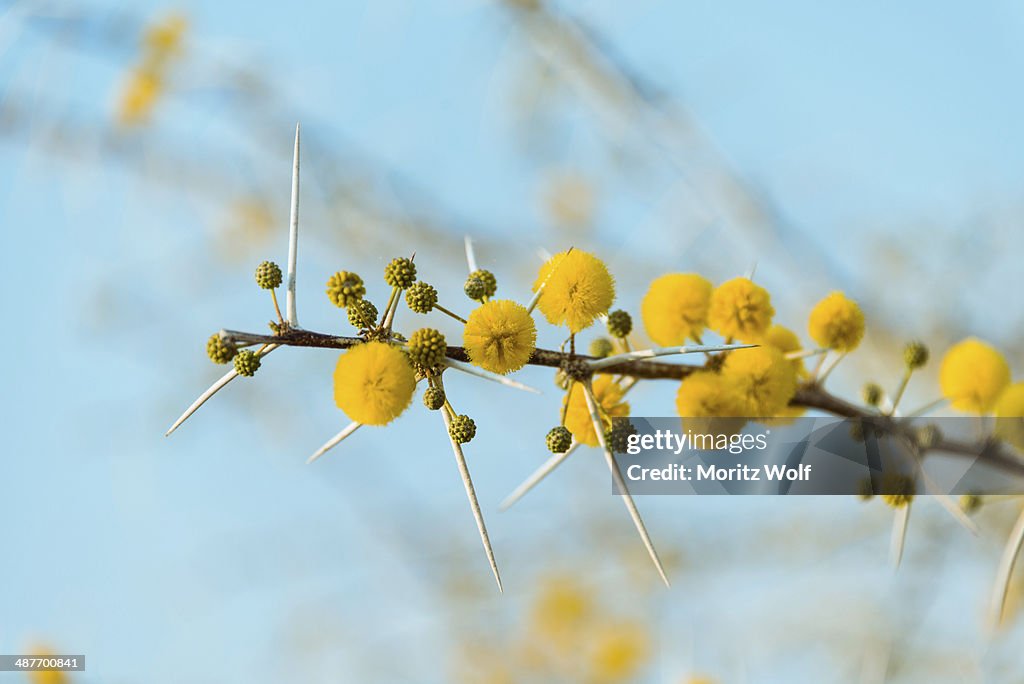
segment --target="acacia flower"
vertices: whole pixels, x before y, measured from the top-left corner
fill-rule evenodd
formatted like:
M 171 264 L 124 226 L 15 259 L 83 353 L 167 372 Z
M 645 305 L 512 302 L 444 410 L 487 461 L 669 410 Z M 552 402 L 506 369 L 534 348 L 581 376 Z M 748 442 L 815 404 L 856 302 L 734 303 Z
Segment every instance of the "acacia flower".
M 774 323 L 765 333 L 760 343 L 774 348 L 785 354 L 802 350 L 803 346 L 797 335 L 790 328 Z M 807 374 L 803 359 L 797 358 L 789 360 L 798 378 Z
M 473 363 L 492 372 L 504 374 L 520 369 L 526 364 L 534 351 L 536 340 L 536 328 L 533 319 L 522 305 L 509 300 L 492 300 L 471 311 L 464 329 L 463 344 Z
M 726 418 L 743 417 L 745 410 L 745 403 L 742 396 L 734 385 L 723 380 L 721 375 L 708 371 L 697 371 L 684 378 L 679 387 L 676 398 L 677 413 L 684 418 Z
M 549 322 L 554 325 L 566 324 L 572 334 L 589 327 L 598 316 L 607 312 L 615 298 L 614 281 L 606 266 L 601 260 L 586 252 L 576 249 L 556 254 L 543 265 L 533 286 L 534 293 L 544 287 L 538 306 Z
M 733 338 L 746 342 L 755 342 L 769 327 L 775 311 L 771 304 L 769 292 L 762 287 L 752 282 L 749 278 L 739 277 L 723 283 L 712 292 L 708 312 L 708 326 L 726 338 Z
M 1014 445 L 1019 449 L 1024 450 L 1024 382 L 1019 382 L 1009 386 L 1003 391 L 995 405 L 994 411 L 997 418 L 995 430 L 996 435 Z
M 940 387 L 944 397 L 950 400 L 953 408 L 961 411 L 980 414 L 990 411 L 1002 392 L 1010 383 L 1010 369 L 1001 353 L 991 346 L 975 338 L 968 338 L 955 345 L 947 351 L 941 362 L 939 376 Z
M 863 313 L 856 302 L 848 298 L 841 292 L 836 291 L 828 295 L 815 306 L 809 317 L 808 330 L 812 339 L 822 347 L 842 352 L 851 352 L 861 343 L 865 330 L 865 321 Z
M 386 425 L 401 414 L 410 404 L 415 388 L 416 382 L 413 370 L 406 357 L 400 349 L 389 344 L 375 341 L 357 345 L 345 352 L 339 357 L 334 373 L 334 396 L 336 404 L 351 420 L 368 425 Z
M 723 381 L 733 386 L 746 403 L 746 415 L 750 417 L 772 417 L 782 414 L 796 390 L 796 379 L 794 370 L 778 349 L 768 346 L 736 350 L 728 354 L 721 371 Z
M 671 346 L 682 345 L 687 338 L 698 339 L 707 323 L 708 312 L 713 285 L 701 275 L 689 273 L 673 273 L 661 276 L 652 282 L 641 303 L 641 314 L 648 336 L 659 346 Z
M 599 444 L 594 428 L 585 394 L 585 388 L 578 382 L 574 382 L 563 400 L 563 408 L 565 408 L 565 426 L 580 443 L 590 446 L 595 446 Z M 593 380 L 592 386 L 596 402 L 599 407 L 606 427 L 610 426 L 610 418 L 629 416 L 630 406 L 628 402 L 623 401 L 624 393 L 620 385 L 608 375 L 598 375 Z

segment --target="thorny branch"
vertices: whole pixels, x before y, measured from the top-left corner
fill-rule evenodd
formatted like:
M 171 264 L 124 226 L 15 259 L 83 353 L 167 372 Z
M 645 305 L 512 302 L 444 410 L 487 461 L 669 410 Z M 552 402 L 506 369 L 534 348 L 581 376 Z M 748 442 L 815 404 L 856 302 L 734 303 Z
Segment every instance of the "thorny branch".
M 790 404 L 795 406 L 822 411 L 839 417 L 870 419 L 880 429 L 892 434 L 909 435 L 912 429 L 909 419 L 884 416 L 857 406 L 830 393 L 818 384 L 809 383 L 800 386 Z M 239 345 L 261 344 L 343 350 L 364 342 L 361 337 L 339 336 L 301 329 L 290 329 L 275 335 L 264 335 L 224 329 L 220 334 L 224 340 Z M 971 442 L 944 437 L 923 451 L 944 453 L 978 460 L 1017 476 L 1024 476 L 1024 461 L 1009 451 L 1001 442 L 994 440 Z M 702 367 L 645 360 L 634 360 L 603 368 L 600 372 L 648 380 L 681 380 Z M 537 348 L 528 362 L 529 365 L 557 368 L 571 358 L 594 361 L 593 357 Z M 451 360 L 467 362 L 471 359 L 462 346 L 448 346 L 447 355 Z

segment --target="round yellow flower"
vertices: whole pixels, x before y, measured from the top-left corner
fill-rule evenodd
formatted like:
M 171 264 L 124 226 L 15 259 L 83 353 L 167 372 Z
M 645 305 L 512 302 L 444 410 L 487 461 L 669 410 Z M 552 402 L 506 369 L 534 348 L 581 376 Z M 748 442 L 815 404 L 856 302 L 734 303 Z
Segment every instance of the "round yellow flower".
M 463 344 L 473 363 L 489 371 L 504 374 L 520 369 L 526 364 L 535 349 L 536 337 L 536 325 L 524 306 L 509 300 L 492 300 L 472 311 L 464 328 Z
M 995 405 L 994 412 L 997 417 L 995 431 L 996 435 L 1014 445 L 1019 449 L 1024 450 L 1024 382 L 1019 382 L 1009 386 L 1003 391 Z
M 637 623 L 612 622 L 598 628 L 591 644 L 590 668 L 591 676 L 586 680 L 601 683 L 635 681 L 650 657 L 650 641 L 648 633 L 643 626 Z
M 573 435 L 577 442 L 596 447 L 599 443 L 594 429 L 583 386 L 578 382 L 574 382 L 571 389 L 563 400 L 563 408 L 567 403 L 565 426 Z M 593 391 L 598 405 L 603 411 L 602 417 L 606 428 L 611 425 L 608 419 L 616 417 L 629 417 L 630 405 L 623 400 L 623 391 L 619 384 L 613 381 L 610 375 L 598 375 L 593 380 Z
M 661 276 L 652 282 L 641 303 L 641 313 L 646 331 L 651 339 L 657 344 L 663 346 L 682 345 L 687 338 L 698 339 L 707 323 L 708 310 L 713 287 L 708 280 L 697 274 L 672 273 Z
M 545 287 L 537 306 L 552 325 L 566 324 L 572 334 L 589 327 L 598 316 L 607 312 L 614 299 L 614 281 L 605 264 L 599 259 L 583 251 L 574 249 L 568 253 L 562 252 L 549 259 L 541 268 L 533 287 L 533 292 Z
M 760 343 L 774 348 L 785 354 L 802 350 L 803 346 L 797 335 L 787 327 L 774 323 L 765 333 Z M 798 378 L 807 374 L 803 359 L 798 358 L 789 360 Z
M 774 417 L 783 413 L 796 390 L 796 380 L 795 371 L 779 350 L 773 347 L 757 347 L 738 350 L 729 353 L 722 368 L 721 374 L 724 382 L 733 386 L 745 402 L 747 417 Z
M 747 342 L 755 342 L 769 327 L 775 311 L 771 304 L 769 292 L 743 276 L 725 282 L 713 291 L 709 304 L 708 323 L 711 328 L 726 338 L 733 338 Z
M 968 338 L 955 345 L 947 351 L 941 362 L 939 376 L 940 386 L 943 396 L 951 401 L 952 407 L 961 411 L 981 414 L 990 411 L 1002 392 L 1010 383 L 1010 369 L 1001 353 L 991 346 L 975 338 Z
M 737 432 L 742 428 L 745 421 L 735 419 L 744 417 L 746 412 L 744 400 L 733 384 L 725 382 L 721 375 L 708 371 L 697 371 L 684 378 L 679 387 L 676 398 L 676 407 L 678 415 L 683 419 L 683 428 L 702 433 L 725 434 Z
M 416 385 L 415 375 L 405 355 L 399 348 L 382 342 L 368 342 L 351 348 L 339 357 L 334 373 L 334 396 L 336 404 L 351 420 L 368 425 L 386 425 L 400 415 L 410 404 Z
M 808 328 L 811 338 L 822 347 L 842 352 L 851 352 L 861 343 L 865 330 L 865 321 L 863 313 L 856 302 L 847 298 L 843 293 L 837 291 L 828 295 L 817 304 L 810 314 Z

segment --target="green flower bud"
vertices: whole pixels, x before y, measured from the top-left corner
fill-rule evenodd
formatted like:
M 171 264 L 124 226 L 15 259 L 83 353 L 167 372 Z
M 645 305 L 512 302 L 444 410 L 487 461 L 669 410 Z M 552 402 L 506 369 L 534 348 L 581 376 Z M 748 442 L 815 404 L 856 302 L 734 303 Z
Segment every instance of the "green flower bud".
M 373 303 L 365 299 L 361 299 L 351 304 L 347 310 L 347 316 L 350 323 L 359 330 L 366 330 L 372 328 L 376 323 L 378 314 L 378 310 Z
M 613 311 L 608 314 L 607 327 L 610 334 L 616 338 L 624 338 L 628 336 L 632 329 L 632 320 L 630 315 L 622 309 Z
M 235 356 L 237 352 L 236 346 L 222 339 L 219 333 L 214 333 L 209 339 L 206 347 L 208 356 L 214 363 L 221 364 L 225 364 L 231 361 Z
M 432 411 L 441 409 L 444 406 L 446 397 L 444 391 L 440 388 L 431 386 L 424 391 L 423 398 L 423 402 L 427 409 L 432 410 Z
M 877 383 L 869 382 L 864 385 L 861 393 L 864 401 L 868 406 L 877 407 L 880 403 L 884 394 L 883 390 Z
M 449 433 L 452 439 L 460 444 L 468 443 L 475 437 L 476 431 L 476 426 L 474 421 L 467 415 L 458 415 L 452 417 L 449 429 Z
M 340 271 L 330 277 L 327 283 L 326 293 L 331 302 L 340 308 L 347 307 L 362 299 L 366 292 L 365 286 L 361 277 L 354 272 Z
M 409 337 L 408 350 L 409 357 L 413 363 L 426 368 L 431 368 L 442 363 L 447 353 L 447 347 L 445 337 L 439 331 L 429 328 L 424 328 L 416 331 Z
M 411 285 L 406 292 L 406 302 L 408 306 L 413 312 L 421 314 L 426 314 L 430 312 L 438 302 L 438 294 L 436 289 L 422 280 Z
M 483 280 L 475 277 L 469 277 L 464 286 L 464 291 L 467 297 L 474 301 L 482 301 L 486 295 L 486 285 Z
M 881 499 L 888 505 L 893 508 L 901 508 L 907 506 L 912 502 L 916 489 L 916 483 L 913 477 L 900 473 L 889 473 L 883 476 L 882 488 L 885 493 L 881 495 Z
M 959 498 L 959 503 L 961 510 L 968 514 L 976 512 L 982 505 L 983 501 L 981 496 L 974 494 L 964 494 Z
M 942 439 L 942 433 L 939 427 L 934 424 L 929 424 L 923 426 L 918 429 L 916 434 L 918 445 L 925 450 L 930 449 L 937 445 Z
M 385 267 L 384 278 L 388 285 L 402 289 L 408 289 L 416 280 L 416 267 L 414 263 L 410 258 L 399 257 L 394 259 Z
M 487 270 L 479 269 L 470 274 L 468 279 L 479 279 L 483 285 L 483 296 L 488 297 L 492 297 L 495 295 L 497 287 L 496 279 L 492 272 Z
M 547 449 L 553 453 L 559 454 L 567 452 L 571 446 L 572 440 L 572 434 L 565 426 L 558 426 L 551 429 L 547 434 L 546 439 Z
M 612 426 L 605 430 L 604 436 L 607 447 L 614 453 L 625 453 L 628 446 L 628 440 L 631 435 L 637 434 L 637 429 L 628 418 L 620 417 L 612 418 Z
M 907 344 L 904 349 L 904 360 L 906 365 L 909 370 L 916 370 L 922 368 L 929 361 L 929 351 L 927 346 L 923 342 L 915 341 Z
M 264 289 L 273 289 L 279 287 L 282 282 L 282 273 L 280 268 L 276 263 L 269 261 L 264 261 L 256 268 L 255 277 L 258 286 Z
M 604 358 L 610 356 L 614 350 L 613 344 L 609 339 L 602 337 L 594 339 L 590 344 L 589 349 L 589 355 L 598 358 Z
M 233 361 L 236 372 L 240 375 L 248 377 L 252 377 L 260 367 L 261 363 L 260 355 L 250 350 L 242 350 L 238 352 Z

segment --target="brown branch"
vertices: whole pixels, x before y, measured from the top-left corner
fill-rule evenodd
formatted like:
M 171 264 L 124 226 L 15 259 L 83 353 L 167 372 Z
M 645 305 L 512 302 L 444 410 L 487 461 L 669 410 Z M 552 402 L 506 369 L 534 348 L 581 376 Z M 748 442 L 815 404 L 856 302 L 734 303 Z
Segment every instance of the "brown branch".
M 908 421 L 884 416 L 862 408 L 830 393 L 818 384 L 809 383 L 799 387 L 791 402 L 793 406 L 819 410 L 838 417 L 871 419 L 879 427 L 891 433 L 901 433 L 911 437 L 913 428 Z M 364 342 L 363 338 L 331 335 L 302 329 L 291 329 L 276 335 L 263 335 L 223 329 L 220 334 L 224 340 L 240 345 L 261 344 L 343 350 Z M 1024 461 L 995 440 L 972 442 L 942 438 L 927 452 L 938 452 L 980 460 L 1015 475 L 1024 477 Z M 627 376 L 638 379 L 681 380 L 701 367 L 646 360 L 636 360 L 621 363 L 601 369 L 601 373 Z M 595 360 L 592 356 L 578 355 L 571 357 L 569 353 L 537 348 L 528 362 L 529 365 L 557 368 L 569 359 Z M 447 356 L 453 360 L 469 362 L 469 356 L 462 346 L 448 346 Z

